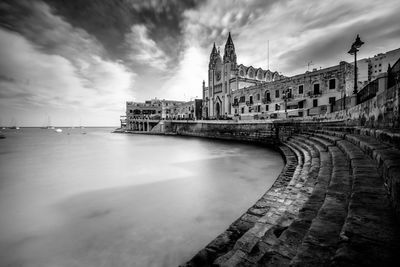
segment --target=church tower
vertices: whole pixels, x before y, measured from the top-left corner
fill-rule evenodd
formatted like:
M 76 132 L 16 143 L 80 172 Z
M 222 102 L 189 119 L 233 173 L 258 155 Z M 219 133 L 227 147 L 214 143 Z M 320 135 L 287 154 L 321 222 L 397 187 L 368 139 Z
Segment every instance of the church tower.
M 236 65 L 236 56 L 235 49 L 231 36 L 230 31 L 228 37 L 226 44 L 225 43 L 225 48 L 223 60 L 224 64 L 227 63 L 234 63 L 232 64 Z
M 231 79 L 236 78 L 237 60 L 235 50 L 230 31 L 225 46 L 223 59 L 224 69 L 224 81 L 223 85 L 224 91 L 223 89 L 224 94 L 223 99 L 224 113 L 228 115 L 232 115 L 231 106 L 231 94 L 232 90 L 231 85 Z
M 210 117 L 219 116 L 220 112 L 220 109 L 218 109 L 218 112 L 215 112 L 215 109 L 213 108 L 215 104 L 215 94 L 218 93 L 220 86 L 215 85 L 219 85 L 222 81 L 221 77 L 222 71 L 222 59 L 219 51 L 216 47 L 214 43 L 210 56 L 209 68 L 208 73 L 208 86 L 209 102 L 207 103 L 209 108 L 209 115 Z M 218 108 L 220 105 L 222 104 L 218 104 Z

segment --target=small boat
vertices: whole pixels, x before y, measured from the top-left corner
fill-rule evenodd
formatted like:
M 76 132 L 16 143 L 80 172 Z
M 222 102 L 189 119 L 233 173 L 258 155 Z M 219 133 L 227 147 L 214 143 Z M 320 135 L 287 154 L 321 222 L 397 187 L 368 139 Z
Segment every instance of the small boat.
M 62 131 L 62 129 L 58 128 L 54 130 L 56 131 L 54 132 L 61 133 Z

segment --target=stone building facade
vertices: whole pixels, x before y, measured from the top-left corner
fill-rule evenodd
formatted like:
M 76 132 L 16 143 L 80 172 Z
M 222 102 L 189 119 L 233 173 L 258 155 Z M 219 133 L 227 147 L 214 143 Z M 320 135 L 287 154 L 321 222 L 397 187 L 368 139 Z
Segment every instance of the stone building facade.
M 358 73 L 358 82 L 359 88 L 363 87 L 371 81 L 375 80 L 380 74 L 387 72 L 389 65 L 393 65 L 397 61 L 400 56 L 400 48 L 399 48 L 383 53 L 380 53 L 372 57 L 366 58 L 361 59 L 357 61 Z M 351 63 L 354 64 L 354 62 Z
M 127 101 L 126 104 L 126 121 L 128 125 L 130 120 L 154 119 L 166 119 L 168 114 L 167 115 L 167 111 L 169 107 L 186 102 L 183 101 L 167 100 L 163 99 L 163 100 L 154 98 L 156 99 L 146 100 L 145 102 L 141 102 Z
M 316 115 L 331 111 L 331 106 L 335 104 L 336 100 L 353 94 L 353 65 L 342 61 L 339 65 L 306 73 L 280 79 L 280 80 L 240 89 L 232 92 L 232 107 L 233 115 L 251 119 L 256 118 L 262 118 L 299 117 Z
M 238 64 L 234 45 L 230 33 L 225 46 L 223 59 L 214 44 L 211 52 L 208 73 L 208 87 L 203 80 L 203 117 L 218 119 L 222 117 L 238 117 L 242 119 L 267 118 L 278 118 L 283 116 L 294 117 L 300 117 L 308 115 L 315 115 L 326 112 L 330 112 L 330 107 L 337 100 L 345 96 L 351 96 L 354 82 L 354 68 L 350 63 L 342 62 L 336 66 L 304 73 L 290 77 L 286 77 L 275 72 Z
M 202 119 L 202 99 L 194 99 L 194 100 L 186 102 L 174 104 L 165 109 L 168 114 L 169 115 L 165 118 L 167 119 L 178 120 L 198 120 Z
M 237 65 L 237 58 L 233 41 L 229 32 L 228 38 L 225 45 L 223 57 L 221 57 L 220 51 L 216 49 L 215 42 L 211 52 L 208 71 L 207 88 L 205 82 L 203 82 L 203 116 L 206 118 L 220 118 L 224 116 L 228 116 L 233 114 L 232 107 L 233 100 L 231 96 L 233 91 L 246 87 L 260 85 L 269 82 L 278 80 L 284 77 L 277 72 L 273 72 L 269 70 L 265 70 L 251 66 L 245 66 L 242 64 Z

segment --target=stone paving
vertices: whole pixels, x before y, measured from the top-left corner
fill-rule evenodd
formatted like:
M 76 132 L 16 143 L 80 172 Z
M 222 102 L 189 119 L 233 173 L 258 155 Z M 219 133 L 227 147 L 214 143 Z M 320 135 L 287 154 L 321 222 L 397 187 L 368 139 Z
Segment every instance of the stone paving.
M 311 129 L 291 136 L 280 148 L 286 160 L 286 165 L 275 183 L 260 200 L 226 230 L 183 266 L 399 266 L 396 253 L 400 252 L 400 227 L 396 216 L 400 218 L 399 198 L 400 182 L 400 151 L 396 143 L 400 140 L 396 133 L 387 133 L 383 131 L 369 130 L 353 127 L 327 127 L 323 129 Z

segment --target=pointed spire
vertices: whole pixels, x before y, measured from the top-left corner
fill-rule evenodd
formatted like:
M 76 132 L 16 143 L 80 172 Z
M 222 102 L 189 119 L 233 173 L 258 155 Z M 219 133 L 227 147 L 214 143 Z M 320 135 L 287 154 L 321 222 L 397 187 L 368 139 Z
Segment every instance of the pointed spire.
M 229 45 L 233 45 L 233 42 L 231 37 L 231 33 L 229 31 L 227 42 L 226 41 L 226 46 Z
M 226 63 L 231 62 L 236 64 L 236 59 L 235 48 L 232 40 L 231 33 L 229 32 L 227 41 L 225 45 L 224 57 L 223 58 L 224 63 Z
M 216 54 L 217 53 L 217 49 L 216 48 L 215 42 L 214 42 L 212 50 L 212 53 L 210 54 Z

